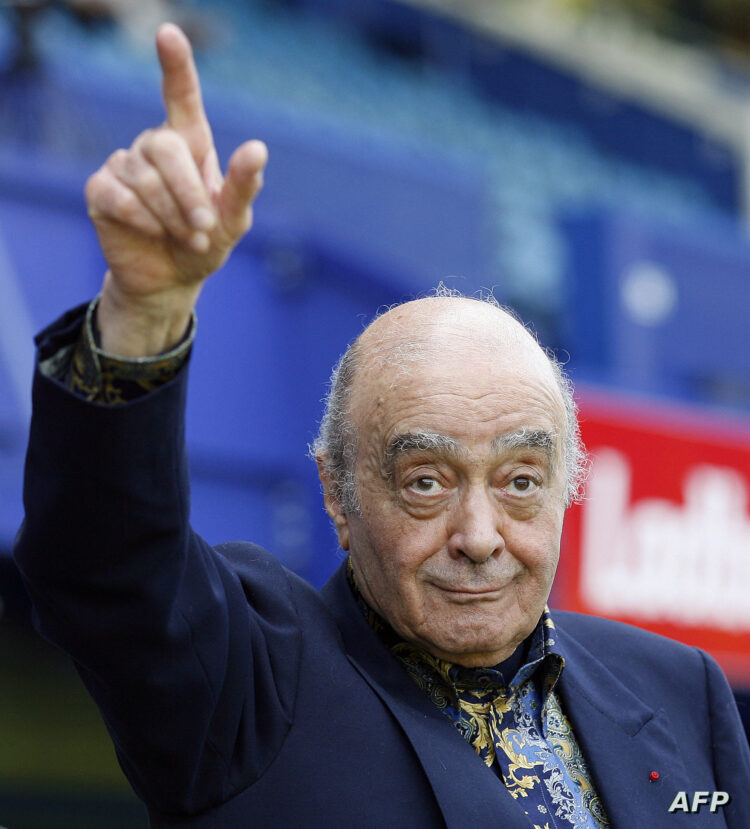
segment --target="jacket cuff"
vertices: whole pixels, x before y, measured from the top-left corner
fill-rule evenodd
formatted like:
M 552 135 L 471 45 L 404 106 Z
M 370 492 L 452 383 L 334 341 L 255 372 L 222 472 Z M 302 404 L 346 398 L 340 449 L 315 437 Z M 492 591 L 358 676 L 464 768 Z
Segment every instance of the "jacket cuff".
M 60 381 L 76 394 L 89 401 L 112 406 L 122 405 L 160 387 L 175 377 L 188 360 L 195 335 L 197 319 L 194 311 L 185 337 L 170 351 L 155 356 L 129 359 L 110 354 L 99 347 L 94 321 L 99 297 L 95 297 L 87 307 L 75 339 L 71 341 L 72 325 L 57 327 L 57 347 L 44 336 L 50 332 L 48 328 L 36 339 L 40 346 L 39 368 L 42 374 Z M 79 319 L 84 306 L 80 306 L 61 320 L 61 324 L 76 312 Z M 48 341 L 40 342 L 44 338 Z

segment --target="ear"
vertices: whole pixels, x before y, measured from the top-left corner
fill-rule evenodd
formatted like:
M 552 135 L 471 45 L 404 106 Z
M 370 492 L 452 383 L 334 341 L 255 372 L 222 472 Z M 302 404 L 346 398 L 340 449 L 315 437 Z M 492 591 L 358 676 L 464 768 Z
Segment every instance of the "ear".
M 326 460 L 324 456 L 316 456 L 316 462 L 320 479 L 323 487 L 325 508 L 334 525 L 338 538 L 339 545 L 343 550 L 348 551 L 350 538 L 348 519 L 336 495 L 336 489 L 326 466 Z

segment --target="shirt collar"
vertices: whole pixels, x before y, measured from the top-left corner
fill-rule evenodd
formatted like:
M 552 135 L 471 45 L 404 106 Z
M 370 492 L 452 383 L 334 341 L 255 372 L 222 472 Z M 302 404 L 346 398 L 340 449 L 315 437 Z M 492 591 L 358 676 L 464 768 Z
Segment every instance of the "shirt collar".
M 437 673 L 457 689 L 473 687 L 493 683 L 507 687 L 512 692 L 536 675 L 540 678 L 543 700 L 558 683 L 566 662 L 557 642 L 555 627 L 548 607 L 546 605 L 537 625 L 526 641 L 526 657 L 509 682 L 502 672 L 503 663 L 491 667 L 467 668 L 435 657 L 417 645 L 403 640 L 383 618 L 367 603 L 358 587 L 350 558 L 347 558 L 347 581 L 360 609 L 370 626 L 389 649 L 408 669 L 415 668 L 422 672 L 426 670 Z

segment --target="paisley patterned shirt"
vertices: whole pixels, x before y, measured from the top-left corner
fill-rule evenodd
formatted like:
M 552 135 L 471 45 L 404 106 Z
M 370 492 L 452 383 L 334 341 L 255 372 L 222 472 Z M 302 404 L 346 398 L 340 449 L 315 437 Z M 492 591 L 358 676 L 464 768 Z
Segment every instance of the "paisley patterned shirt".
M 349 583 L 368 622 L 417 685 L 445 715 L 472 746 L 481 760 L 497 774 L 511 796 L 522 806 L 532 829 L 605 829 L 610 825 L 569 722 L 561 708 L 555 688 L 566 663 L 555 642 L 555 628 L 547 607 L 527 643 L 527 651 L 518 668 L 507 670 L 513 659 L 491 668 L 466 668 L 437 658 L 415 645 L 404 641 L 365 601 L 357 587 L 350 563 L 347 572 Z M 503 674 L 503 669 L 512 674 L 508 682 Z

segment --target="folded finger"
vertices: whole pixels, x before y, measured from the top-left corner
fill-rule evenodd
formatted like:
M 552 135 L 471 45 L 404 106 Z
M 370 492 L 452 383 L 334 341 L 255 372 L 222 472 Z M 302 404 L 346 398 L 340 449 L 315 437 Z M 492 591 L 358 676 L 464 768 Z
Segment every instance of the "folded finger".
M 103 219 L 120 223 L 150 236 L 159 237 L 164 235 L 165 228 L 134 191 L 117 178 L 109 167 L 105 166 L 88 179 L 85 190 L 89 216 L 96 222 Z
M 170 128 L 147 132 L 140 143 L 139 149 L 145 159 L 157 170 L 173 199 L 182 216 L 189 226 L 195 230 L 210 231 L 216 226 L 216 216 L 212 201 L 204 183 L 203 178 L 184 139 Z
M 186 242 L 191 232 L 176 203 L 169 189 L 156 168 L 146 160 L 140 152 L 130 151 L 110 165 L 112 172 L 125 186 L 135 192 L 142 202 L 163 226 L 170 235 Z

